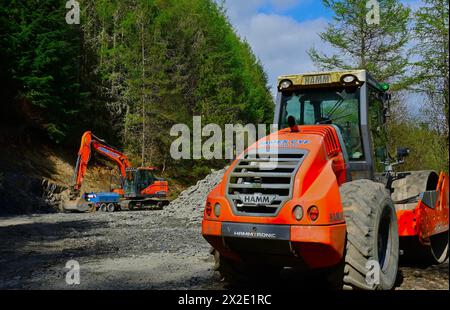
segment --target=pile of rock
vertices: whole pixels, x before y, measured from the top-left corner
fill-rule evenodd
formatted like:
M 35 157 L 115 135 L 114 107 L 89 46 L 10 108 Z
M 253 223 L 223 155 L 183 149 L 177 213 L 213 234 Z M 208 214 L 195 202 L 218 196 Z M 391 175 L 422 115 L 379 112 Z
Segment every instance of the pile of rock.
M 203 212 L 207 196 L 212 189 L 221 181 L 226 170 L 226 168 L 221 170 L 212 170 L 212 173 L 207 176 L 202 180 L 198 181 L 196 185 L 192 186 L 181 193 L 177 198 L 164 208 L 163 214 L 169 216 L 188 220 L 188 222 L 195 223 L 200 223 L 203 216 Z
M 48 206 L 52 208 L 57 211 L 63 211 L 62 205 L 63 201 L 67 200 L 69 196 L 70 191 L 66 186 L 59 184 L 53 182 L 49 180 L 44 178 L 42 181 L 42 198 Z

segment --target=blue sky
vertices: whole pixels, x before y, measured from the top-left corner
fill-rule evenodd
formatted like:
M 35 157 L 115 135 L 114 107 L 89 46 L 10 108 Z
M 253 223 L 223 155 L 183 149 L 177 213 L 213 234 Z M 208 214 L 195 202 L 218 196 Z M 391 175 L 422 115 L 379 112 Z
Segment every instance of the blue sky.
M 273 90 L 277 77 L 282 74 L 306 72 L 315 69 L 307 53 L 308 49 L 313 46 L 322 51 L 330 51 L 330 46 L 320 40 L 318 34 L 323 31 L 332 19 L 332 12 L 324 7 L 321 0 L 223 0 L 230 20 L 237 33 L 243 38 L 248 41 L 256 55 L 262 62 L 269 77 L 269 83 Z M 401 0 L 404 4 L 415 10 L 421 5 L 421 0 Z
M 300 22 L 307 20 L 319 18 L 321 17 L 330 20 L 334 14 L 331 11 L 324 7 L 322 0 L 281 0 L 279 1 L 267 1 L 260 6 L 257 10 L 258 13 L 273 14 L 277 14 L 285 16 L 291 17 Z M 415 9 L 420 6 L 421 2 L 420 0 L 405 0 L 400 1 L 413 9 Z
M 321 17 L 329 19 L 332 17 L 332 12 L 324 8 L 322 1 L 306 0 L 294 0 L 292 1 L 286 1 L 280 2 L 278 4 L 271 2 L 264 4 L 258 9 L 258 13 L 273 14 L 279 14 L 284 16 L 288 16 L 293 18 L 299 22 L 307 20 L 319 18 Z

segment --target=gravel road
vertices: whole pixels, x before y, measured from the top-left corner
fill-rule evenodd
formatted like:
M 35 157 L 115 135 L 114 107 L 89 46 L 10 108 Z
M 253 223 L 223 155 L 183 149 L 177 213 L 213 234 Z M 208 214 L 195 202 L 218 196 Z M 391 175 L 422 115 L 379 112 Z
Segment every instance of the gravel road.
M 62 213 L 0 218 L 0 289 L 223 289 L 227 287 L 213 271 L 213 263 L 208 244 L 201 238 L 199 223 L 167 216 L 161 211 L 135 211 L 131 212 L 80 214 L 66 214 Z M 448 261 L 445 264 L 424 269 L 401 267 L 402 282 L 398 289 L 448 289 Z M 279 283 L 272 282 L 273 287 L 278 288 L 283 285 L 289 288 L 311 285 L 315 279 L 305 275 L 303 284 L 298 281 L 299 276 L 288 272 L 280 278 Z M 68 286 L 65 281 L 66 274 L 65 263 L 73 259 L 80 263 L 80 285 Z
M 0 289 L 68 289 L 72 288 L 83 289 L 182 289 L 221 288 L 219 278 L 212 272 L 212 261 L 208 251 L 209 247 L 203 240 L 198 226 L 189 225 L 180 220 L 161 216 L 161 211 L 136 211 L 130 212 L 79 214 L 64 214 L 64 213 L 16 217 L 0 219 Z M 78 260 L 80 267 L 80 285 L 68 286 L 65 281 L 66 272 L 65 265 L 67 260 Z

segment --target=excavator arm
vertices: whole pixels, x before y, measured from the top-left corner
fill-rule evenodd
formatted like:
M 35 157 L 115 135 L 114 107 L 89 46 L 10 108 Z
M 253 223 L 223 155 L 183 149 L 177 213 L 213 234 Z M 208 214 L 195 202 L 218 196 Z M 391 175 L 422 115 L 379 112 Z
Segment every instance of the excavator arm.
M 88 164 L 91 158 L 92 150 L 94 150 L 117 164 L 121 175 L 121 179 L 122 183 L 126 175 L 126 169 L 130 167 L 129 159 L 124 154 L 110 146 L 103 140 L 100 139 L 94 135 L 89 131 L 88 131 L 83 134 L 75 168 L 74 175 L 73 184 L 71 188 L 72 196 L 77 197 L 87 170 Z

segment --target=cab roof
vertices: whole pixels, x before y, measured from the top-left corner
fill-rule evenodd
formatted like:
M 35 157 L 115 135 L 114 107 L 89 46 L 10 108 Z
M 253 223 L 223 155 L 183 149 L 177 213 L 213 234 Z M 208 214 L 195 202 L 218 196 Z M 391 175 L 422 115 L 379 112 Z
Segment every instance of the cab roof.
M 290 81 L 294 87 L 306 88 L 327 87 L 339 86 L 344 85 L 343 78 L 347 76 L 352 76 L 356 77 L 355 85 L 361 85 L 367 82 L 377 85 L 379 84 L 370 76 L 366 70 L 342 70 L 340 71 L 334 71 L 312 72 L 297 74 L 283 75 L 278 78 L 278 83 L 277 87 L 280 89 L 281 83 L 285 81 Z

